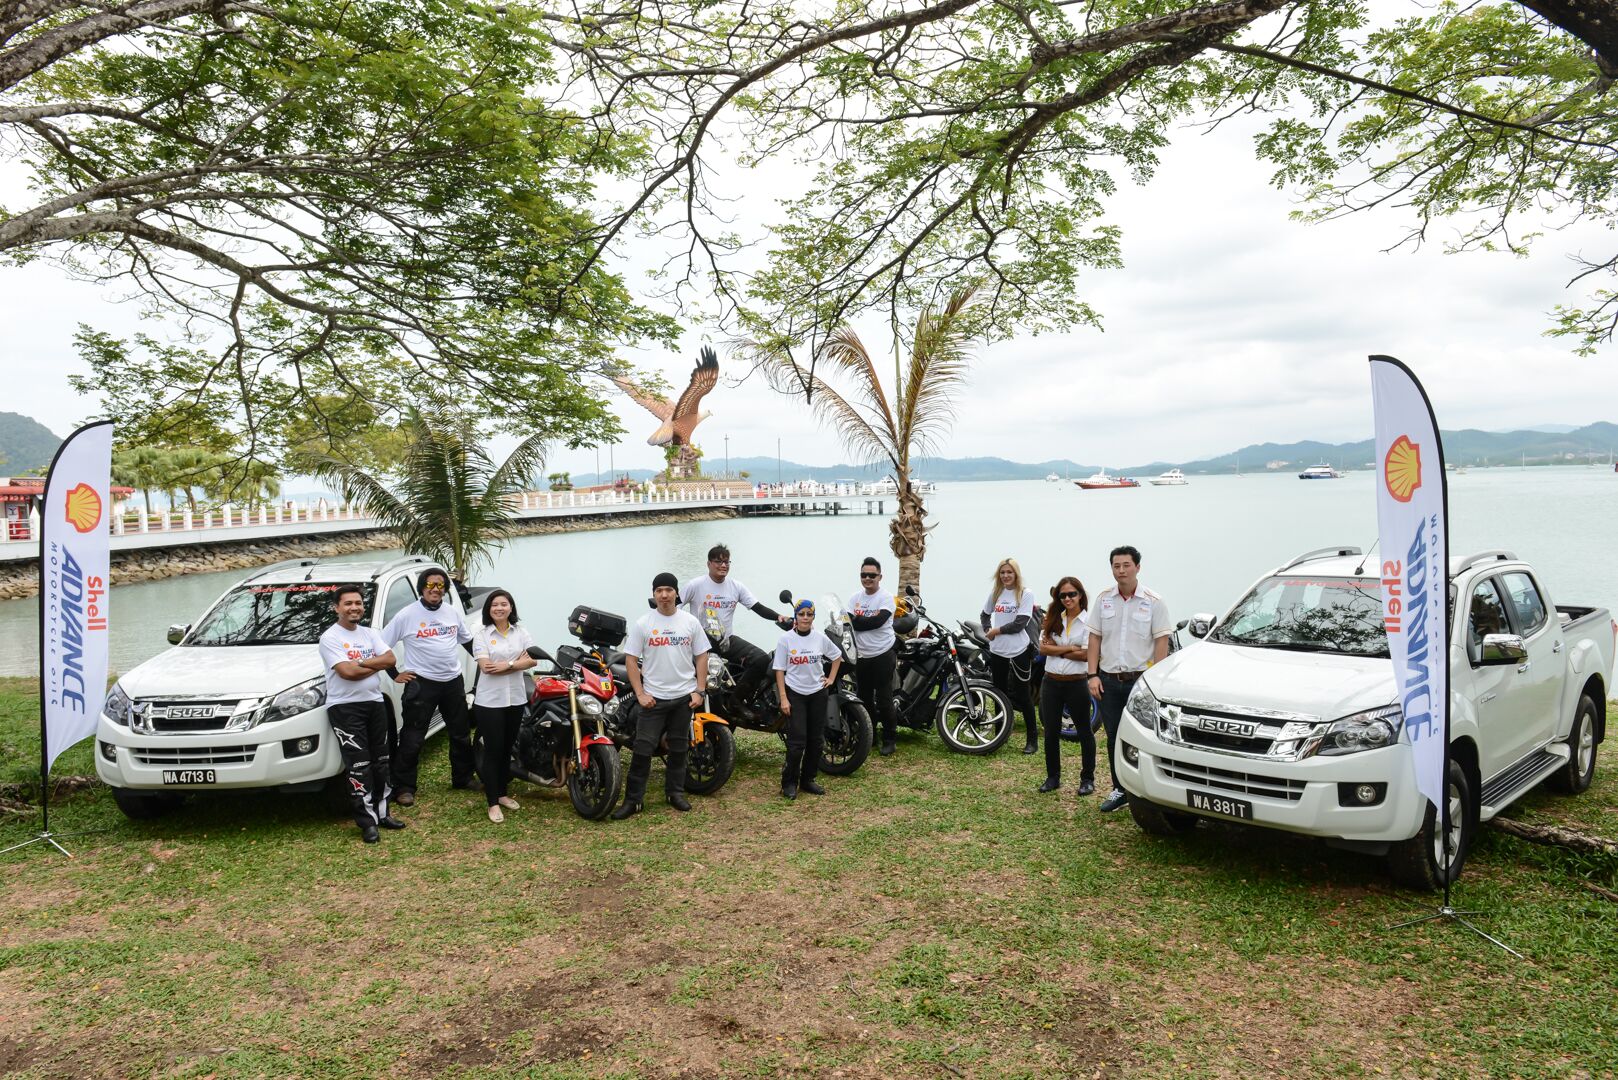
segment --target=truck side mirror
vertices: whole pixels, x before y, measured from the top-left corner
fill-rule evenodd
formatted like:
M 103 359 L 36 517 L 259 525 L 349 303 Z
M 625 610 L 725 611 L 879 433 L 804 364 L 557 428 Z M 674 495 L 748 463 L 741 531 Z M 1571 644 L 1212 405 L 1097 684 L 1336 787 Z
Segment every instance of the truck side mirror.
M 167 631 L 167 640 L 172 645 L 179 645 L 190 628 L 190 624 L 174 624 L 169 627 Z
M 1527 650 L 1523 639 L 1519 636 L 1511 634 L 1486 634 L 1482 643 L 1480 661 L 1481 665 L 1503 665 L 1520 663 L 1527 658 Z
M 792 595 L 790 590 L 783 589 L 778 595 L 780 602 L 790 605 L 792 604 Z
M 1206 638 L 1213 628 L 1217 617 L 1208 613 L 1196 613 L 1188 621 L 1187 628 L 1190 635 L 1198 639 Z

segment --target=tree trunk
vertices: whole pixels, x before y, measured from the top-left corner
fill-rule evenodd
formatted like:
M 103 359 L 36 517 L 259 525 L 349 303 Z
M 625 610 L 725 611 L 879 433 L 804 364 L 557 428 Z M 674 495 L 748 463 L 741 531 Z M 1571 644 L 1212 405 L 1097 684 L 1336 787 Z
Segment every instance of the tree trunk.
M 897 478 L 899 488 L 897 512 L 890 522 L 890 546 L 899 562 L 899 592 L 902 596 L 906 585 L 915 586 L 919 592 L 920 571 L 925 552 L 928 527 L 924 522 L 927 513 L 920 495 L 913 490 L 908 475 L 902 475 Z
M 1492 827 L 1529 841 L 1550 846 L 1558 846 L 1589 854 L 1618 855 L 1618 842 L 1598 836 L 1593 836 L 1558 826 L 1531 825 L 1514 819 L 1496 817 L 1489 822 Z

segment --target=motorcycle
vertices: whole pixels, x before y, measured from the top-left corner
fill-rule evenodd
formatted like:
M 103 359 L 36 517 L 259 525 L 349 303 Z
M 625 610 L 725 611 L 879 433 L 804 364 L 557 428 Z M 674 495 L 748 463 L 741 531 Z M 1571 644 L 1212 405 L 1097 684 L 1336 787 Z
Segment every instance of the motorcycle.
M 567 786 L 575 812 L 588 820 L 600 821 L 610 813 L 618 799 L 620 768 L 618 749 L 602 730 L 602 716 L 615 691 L 611 678 L 603 678 L 566 655 L 558 661 L 536 645 L 526 650 L 529 656 L 555 666 L 555 672 L 536 676 L 513 751 L 512 775 L 543 787 Z
M 833 694 L 829 694 L 820 772 L 844 777 L 857 771 L 869 756 L 873 735 L 872 720 L 855 692 L 852 676 L 852 637 L 840 623 L 841 607 L 833 600 L 827 607 L 832 614 L 824 632 L 840 650 L 844 659 Z M 760 686 L 747 690 L 739 686 L 729 664 L 716 653 L 723 634 L 716 617 L 706 619 L 706 631 L 716 650 L 710 653 L 708 691 L 709 708 L 728 719 L 733 726 L 775 735 L 786 740 L 786 718 L 781 714 L 773 674 Z M 778 598 L 790 608 L 794 602 L 790 591 L 783 590 Z
M 917 731 L 933 727 L 948 747 L 957 752 L 975 755 L 989 755 L 1005 743 L 1011 734 L 1012 712 L 1009 700 L 993 686 L 983 654 L 987 643 L 979 628 L 963 622 L 958 631 L 930 617 L 914 588 L 906 588 L 907 613 L 903 622 L 922 627 L 914 637 L 900 638 L 894 706 L 897 723 Z M 896 620 L 896 625 L 903 633 L 909 628 Z
M 622 617 L 580 606 L 569 618 L 569 631 L 580 638 L 582 647 L 564 646 L 558 652 L 601 677 L 616 691 L 604 711 L 604 731 L 621 753 L 633 751 L 638 705 L 629 689 L 625 654 L 616 649 L 624 640 L 626 624 Z M 734 771 L 736 753 L 734 736 L 726 719 L 706 709 L 694 713 L 684 791 L 697 795 L 712 795 L 724 786 Z M 710 653 L 710 684 L 712 680 L 712 667 L 720 658 Z M 657 748 L 657 756 L 667 755 L 666 741 Z

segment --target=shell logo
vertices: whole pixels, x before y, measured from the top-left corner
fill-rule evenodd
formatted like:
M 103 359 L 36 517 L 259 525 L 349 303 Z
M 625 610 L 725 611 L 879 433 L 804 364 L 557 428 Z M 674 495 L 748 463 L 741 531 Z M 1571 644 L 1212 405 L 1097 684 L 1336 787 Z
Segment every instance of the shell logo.
M 91 486 L 82 482 L 67 493 L 64 503 L 65 509 L 65 518 L 79 533 L 88 533 L 100 523 L 102 515 L 102 500 L 98 492 Z
M 1421 483 L 1421 457 L 1418 445 L 1411 442 L 1407 435 L 1402 435 L 1390 446 L 1384 461 L 1384 480 L 1389 494 L 1400 503 L 1408 503 Z

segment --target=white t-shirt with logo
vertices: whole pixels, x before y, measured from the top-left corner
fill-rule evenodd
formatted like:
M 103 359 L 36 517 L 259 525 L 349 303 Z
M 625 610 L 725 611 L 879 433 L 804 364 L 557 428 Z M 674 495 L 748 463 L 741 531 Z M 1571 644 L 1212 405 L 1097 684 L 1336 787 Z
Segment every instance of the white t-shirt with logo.
M 758 602 L 754 594 L 734 578 L 727 576 L 724 582 L 715 582 L 706 574 L 688 581 L 680 593 L 680 603 L 704 626 L 710 612 L 717 618 L 726 638 L 732 634 L 736 607 L 750 609 Z
M 686 696 L 697 690 L 695 657 L 710 651 L 709 641 L 696 617 L 684 610 L 676 609 L 673 614 L 665 616 L 653 609 L 634 623 L 629 632 L 624 652 L 639 660 L 642 688 L 655 699 L 668 700 Z
M 805 695 L 813 694 L 823 687 L 825 674 L 822 661 L 835 659 L 841 655 L 839 651 L 821 629 L 813 628 L 806 634 L 800 634 L 795 628 L 782 635 L 776 646 L 771 669 L 785 672 L 785 683 L 792 690 Z
M 1020 600 L 1012 589 L 1004 589 L 983 610 L 990 615 L 990 628 L 1001 628 L 1020 616 L 1026 615 L 1031 622 L 1033 618 L 1034 600 L 1032 592 L 1024 588 Z M 1026 632 L 1020 633 L 1007 633 L 996 636 L 990 643 L 990 650 L 996 655 L 1007 658 L 1021 656 L 1029 647 L 1030 642 Z
M 526 628 L 520 625 L 510 626 L 508 634 L 502 635 L 493 624 L 481 626 L 474 636 L 473 655 L 475 659 L 490 659 L 501 663 L 518 659 L 534 644 Z M 516 670 L 492 675 L 479 671 L 474 695 L 474 704 L 489 707 L 507 707 L 525 704 L 527 700 L 527 684 L 524 671 Z
M 864 658 L 875 657 L 892 649 L 896 641 L 892 616 L 875 630 L 863 631 L 855 630 L 853 634 L 857 655 Z M 885 611 L 896 614 L 896 605 L 893 596 L 880 588 L 873 594 L 867 594 L 861 586 L 850 598 L 845 606 L 845 611 L 852 616 L 870 616 Z
M 1058 646 L 1088 647 L 1090 632 L 1087 622 L 1087 611 L 1082 611 L 1070 620 L 1064 611 L 1058 614 L 1058 625 L 1050 640 Z M 1088 662 L 1065 657 L 1046 656 L 1045 661 L 1045 674 L 1076 675 L 1086 673 Z
M 372 627 L 359 625 L 352 629 L 344 629 L 339 622 L 323 632 L 319 640 L 319 651 L 326 678 L 326 703 L 330 705 L 383 701 L 378 673 L 361 680 L 348 680 L 335 672 L 336 665 L 343 662 L 366 660 L 387 652 L 388 647 Z
M 1153 661 L 1155 639 L 1170 635 L 1173 630 L 1167 606 L 1156 593 L 1142 585 L 1137 585 L 1135 595 L 1124 601 L 1115 585 L 1099 593 L 1089 613 L 1088 625 L 1092 633 L 1101 635 L 1098 670 L 1117 673 L 1143 670 Z
M 437 682 L 449 681 L 462 674 L 461 645 L 472 641 L 472 635 L 460 613 L 450 600 L 444 599 L 436 610 L 428 608 L 419 600 L 403 609 L 390 621 L 382 632 L 382 639 L 390 647 L 401 644 L 405 653 L 400 659 L 400 667 Z

